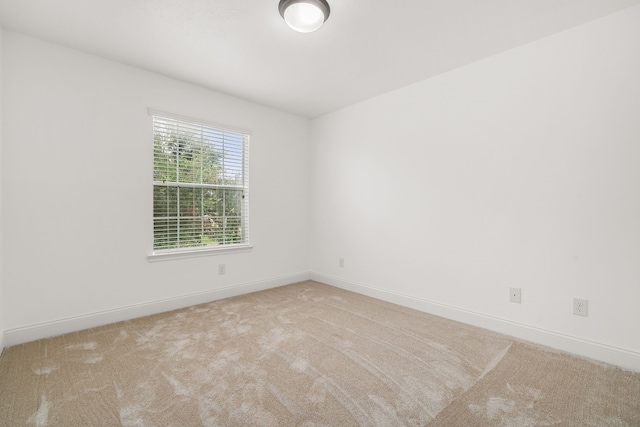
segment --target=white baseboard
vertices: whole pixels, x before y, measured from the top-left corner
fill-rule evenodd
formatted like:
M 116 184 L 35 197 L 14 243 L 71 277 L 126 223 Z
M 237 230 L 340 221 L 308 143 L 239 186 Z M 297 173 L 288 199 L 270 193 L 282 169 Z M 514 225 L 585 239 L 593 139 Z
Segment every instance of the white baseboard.
M 590 341 L 564 334 L 474 312 L 427 300 L 385 290 L 359 283 L 349 281 L 315 272 L 311 272 L 311 279 L 329 285 L 435 315 L 508 335 L 519 339 L 528 341 L 584 357 L 618 366 L 624 369 L 640 372 L 640 353 L 630 350 Z
M 0 351 L 5 347 L 112 323 L 173 310 L 217 300 L 286 285 L 311 279 L 333 286 L 453 320 L 505 334 L 517 338 L 635 371 L 640 373 L 640 353 L 635 351 L 586 340 L 576 337 L 466 310 L 455 307 L 354 282 L 314 272 L 300 273 L 191 294 L 140 304 L 11 329 L 0 331 Z
M 310 272 L 296 274 L 274 278 L 191 294 L 140 304 L 78 316 L 22 327 L 4 330 L 4 346 L 11 346 L 50 337 L 117 322 L 173 310 L 240 295 L 286 285 L 310 279 Z M 2 337 L 2 332 L 0 332 L 0 340 Z

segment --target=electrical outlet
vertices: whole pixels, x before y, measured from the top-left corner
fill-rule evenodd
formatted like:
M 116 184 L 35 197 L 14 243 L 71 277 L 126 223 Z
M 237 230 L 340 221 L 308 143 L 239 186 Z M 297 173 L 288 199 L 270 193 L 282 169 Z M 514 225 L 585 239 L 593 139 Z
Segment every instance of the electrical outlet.
M 521 303 L 521 288 L 512 288 L 514 287 L 510 288 L 510 302 L 517 303 Z
M 339 267 L 344 267 L 344 258 L 339 258 L 339 262 L 338 263 Z
M 587 317 L 588 315 L 588 300 L 584 299 L 574 298 L 573 301 L 573 314 Z
M 224 275 L 226 272 L 226 265 L 224 264 L 219 264 L 218 267 L 218 275 Z

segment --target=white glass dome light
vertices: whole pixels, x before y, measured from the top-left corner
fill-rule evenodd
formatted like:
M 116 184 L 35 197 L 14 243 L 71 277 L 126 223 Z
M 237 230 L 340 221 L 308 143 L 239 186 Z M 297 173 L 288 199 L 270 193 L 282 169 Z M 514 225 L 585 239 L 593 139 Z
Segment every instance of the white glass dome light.
M 281 0 L 279 4 L 279 12 L 289 27 L 298 32 L 307 33 L 315 31 L 321 27 L 328 18 L 330 13 L 330 9 L 328 3 L 324 0 Z

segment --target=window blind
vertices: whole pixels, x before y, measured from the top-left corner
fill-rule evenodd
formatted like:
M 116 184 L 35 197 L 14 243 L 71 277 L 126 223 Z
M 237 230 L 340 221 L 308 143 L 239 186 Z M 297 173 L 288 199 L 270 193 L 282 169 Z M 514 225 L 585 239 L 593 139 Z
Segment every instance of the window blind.
M 215 247 L 225 245 L 247 245 L 249 241 L 249 219 L 248 212 L 249 194 L 248 167 L 249 135 L 239 131 L 229 130 L 202 123 L 160 115 L 153 115 L 154 154 L 153 189 L 153 207 L 154 251 L 168 251 L 189 248 Z

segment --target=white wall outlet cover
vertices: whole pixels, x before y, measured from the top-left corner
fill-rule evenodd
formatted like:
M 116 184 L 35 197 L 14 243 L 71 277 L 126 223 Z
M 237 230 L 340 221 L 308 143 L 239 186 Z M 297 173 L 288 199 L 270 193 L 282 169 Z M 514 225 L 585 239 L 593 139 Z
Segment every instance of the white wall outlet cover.
M 510 288 L 510 301 L 516 303 L 521 303 L 521 288 L 512 288 L 514 287 Z
M 573 301 L 573 314 L 587 317 L 588 315 L 588 300 L 584 299 L 574 298 Z

